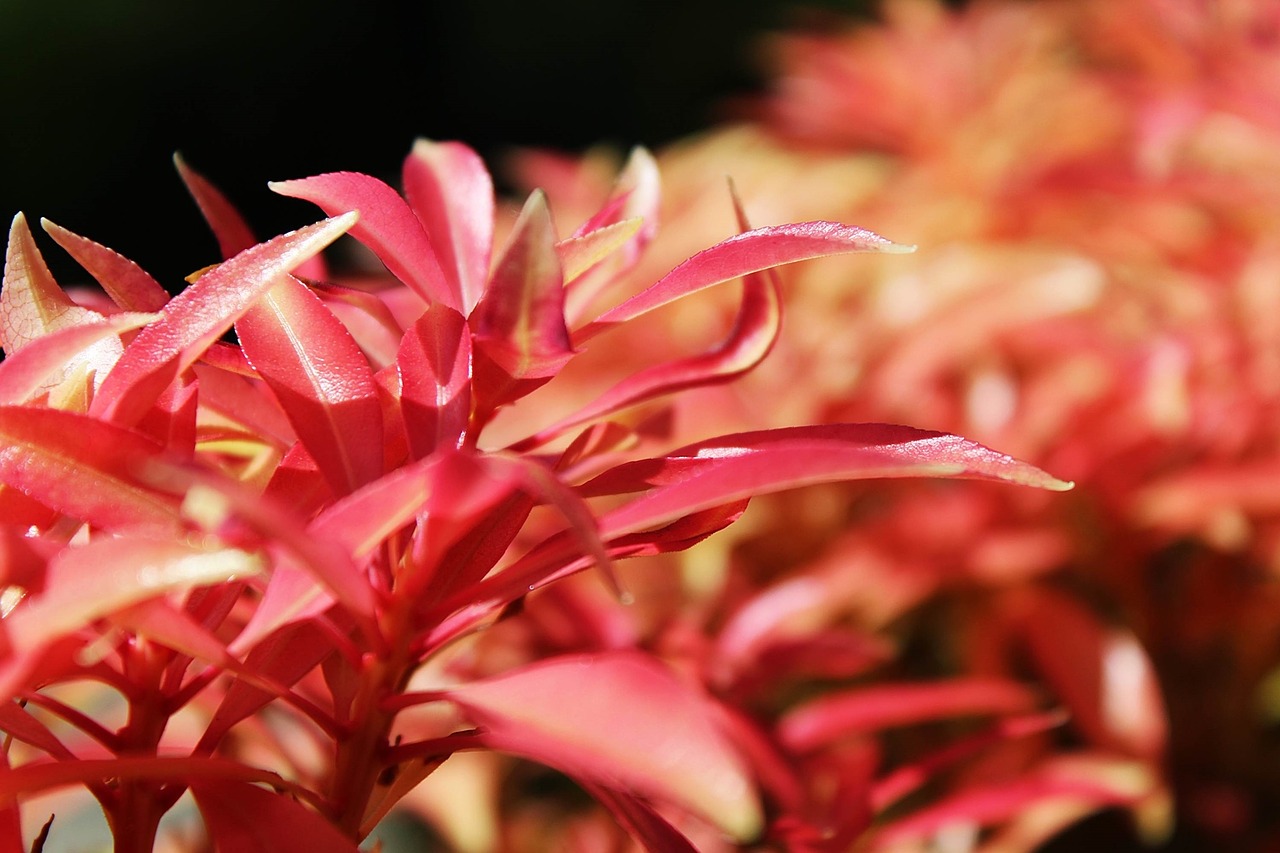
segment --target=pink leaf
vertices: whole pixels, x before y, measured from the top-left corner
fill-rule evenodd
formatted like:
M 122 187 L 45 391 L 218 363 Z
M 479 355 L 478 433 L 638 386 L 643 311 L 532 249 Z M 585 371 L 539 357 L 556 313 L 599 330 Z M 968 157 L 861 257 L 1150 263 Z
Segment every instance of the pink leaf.
M 563 314 L 564 289 L 559 257 L 556 251 L 554 228 L 544 194 L 537 190 L 530 197 L 523 208 L 501 257 L 496 265 L 489 287 L 470 319 L 478 347 L 510 377 L 518 380 L 526 378 L 540 379 L 552 377 L 573 354 Z
M 162 449 L 150 439 L 132 431 L 82 415 L 59 410 L 0 406 L 0 480 L 64 514 L 102 528 L 115 529 L 137 525 L 155 525 L 172 529 L 180 523 L 178 496 L 156 490 L 140 476 L 150 461 L 157 459 Z
M 414 458 L 424 458 L 440 448 L 457 448 L 462 445 L 467 432 L 471 413 L 471 338 L 461 314 L 444 306 L 432 305 L 402 338 L 396 361 L 401 388 L 400 408 L 411 453 Z
M 12 355 L 23 347 L 46 334 L 68 326 L 100 319 L 98 314 L 75 304 L 58 286 L 43 259 L 22 213 L 18 213 L 13 220 L 10 230 L 0 300 L 0 346 L 7 355 Z
M 155 319 L 155 315 L 128 313 L 102 318 L 101 322 L 92 322 L 63 328 L 40 337 L 5 359 L 0 365 L 0 406 L 26 402 L 64 379 L 67 368 L 96 344 L 108 337 L 115 336 L 142 326 Z
M 707 701 L 650 658 L 634 652 L 555 658 L 497 677 L 457 687 L 447 692 L 483 728 L 482 739 L 494 748 L 528 757 L 593 783 L 673 803 L 709 821 L 739 841 L 755 839 L 763 821 L 746 765 L 714 723 Z
M 525 444 L 538 444 L 550 440 L 572 427 L 613 413 L 644 401 L 690 388 L 728 382 L 746 373 L 759 364 L 770 351 L 780 331 L 782 318 L 780 288 L 771 270 L 747 276 L 744 285 L 742 303 L 733 328 L 726 339 L 710 351 L 690 358 L 675 360 L 634 373 L 567 419 L 545 429 Z
M 242 350 L 276 396 L 295 431 L 337 495 L 346 494 L 377 477 L 382 472 L 382 412 L 370 365 L 345 328 L 312 292 L 295 279 L 285 275 L 235 323 Z
M 1167 743 L 1167 719 L 1154 669 L 1144 650 L 1132 634 L 1122 629 L 1106 627 L 1087 609 L 1066 596 L 1044 589 L 1025 589 L 1014 600 L 1014 621 L 1030 658 L 1070 711 L 1073 725 L 1093 743 L 1153 761 L 1161 759 Z
M 311 853 L 360 853 L 356 842 L 342 834 L 330 821 L 290 797 L 240 782 L 202 781 L 192 785 L 191 790 L 217 850 L 245 853 L 276 853 L 288 850 L 307 851 Z
M 220 190 L 195 170 L 190 168 L 180 154 L 175 153 L 173 158 L 175 167 L 217 240 L 223 259 L 229 259 L 259 243 L 248 224 Z
M 455 309 L 461 308 L 460 296 L 446 280 L 433 246 L 417 217 L 401 197 L 389 186 L 373 177 L 353 172 L 336 172 L 303 179 L 269 183 L 270 188 L 280 194 L 313 202 L 331 216 L 347 211 L 359 211 L 361 221 L 351 229 L 352 235 L 369 247 L 394 276 L 410 287 L 429 303 L 440 303 Z
M 1071 487 L 1034 467 L 957 436 L 884 424 L 838 424 L 762 431 L 723 436 L 676 450 L 666 457 L 623 464 L 586 483 L 580 489 L 585 495 L 610 494 L 660 487 L 601 518 L 601 529 L 606 538 L 670 522 L 691 512 L 750 497 L 816 483 L 884 477 L 956 477 L 997 480 L 1061 491 Z
M 452 280 L 461 296 L 461 313 L 468 315 L 480 299 L 487 281 L 493 236 L 494 194 L 491 178 L 480 157 L 467 146 L 456 142 L 436 142 L 419 138 L 404 163 L 403 176 L 406 198 L 425 229 L 446 276 Z
M 606 330 L 692 293 L 748 274 L 799 261 L 832 255 L 868 251 L 899 253 L 914 251 L 914 247 L 897 245 L 867 230 L 832 222 L 811 222 L 765 227 L 734 236 L 691 257 L 643 292 L 607 312 L 575 333 L 573 343 L 577 344 Z
M 955 678 L 935 683 L 895 684 L 861 688 L 829 694 L 796 708 L 784 716 L 779 725 L 779 737 L 790 749 L 802 752 L 813 750 L 849 735 L 862 735 L 885 728 L 961 716 L 1021 713 L 1036 707 L 1037 699 L 1033 691 L 1018 683 L 1001 679 Z
M 95 396 L 91 413 L 127 425 L 139 421 L 167 385 L 183 372 L 279 279 L 349 229 L 357 219 L 352 213 L 282 235 L 243 252 L 202 277 L 166 305 L 159 320 L 145 328 L 128 347 Z
M 118 306 L 126 311 L 145 312 L 158 312 L 169 300 L 169 294 L 152 276 L 132 261 L 108 248 L 44 219 L 41 224 L 45 231 L 91 275 Z
M 962 789 L 934 805 L 923 809 L 887 825 L 875 835 L 877 849 L 890 849 L 927 836 L 951 824 L 987 826 L 1011 819 L 1049 800 L 1063 800 L 1095 807 L 1131 804 L 1135 799 L 1135 795 L 1100 782 L 1085 779 L 1057 778 L 1042 774 L 1030 774 L 1022 779 Z

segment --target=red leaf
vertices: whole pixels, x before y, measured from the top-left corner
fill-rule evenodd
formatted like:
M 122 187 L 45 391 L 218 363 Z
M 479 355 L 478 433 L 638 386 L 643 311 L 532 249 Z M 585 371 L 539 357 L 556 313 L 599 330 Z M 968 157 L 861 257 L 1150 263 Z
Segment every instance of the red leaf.
M 301 622 L 282 628 L 255 645 L 245 657 L 243 669 L 275 684 L 293 685 L 335 651 L 332 642 L 321 629 L 311 622 Z M 275 694 L 238 680 L 231 684 L 192 753 L 199 756 L 213 752 L 229 730 L 276 698 Z
M 69 326 L 100 319 L 100 315 L 75 304 L 56 283 L 45 263 L 22 213 L 18 213 L 13 219 L 9 235 L 0 300 L 0 346 L 7 355 L 12 355 L 23 347 L 46 334 Z
M 653 660 L 638 653 L 625 652 L 547 660 L 504 675 L 452 689 L 447 694 L 484 728 L 480 738 L 495 749 L 525 756 L 593 783 L 671 802 L 707 820 L 741 842 L 755 838 L 761 829 L 762 817 L 746 765 L 714 723 L 707 701 Z
M 914 247 L 901 246 L 863 229 L 832 222 L 817 221 L 761 228 L 734 236 L 691 257 L 643 292 L 607 312 L 575 333 L 573 343 L 578 344 L 606 330 L 692 293 L 748 274 L 799 261 L 832 255 L 868 251 L 899 253 L 914 251 Z
M 282 235 L 243 252 L 202 277 L 164 306 L 160 319 L 145 328 L 128 347 L 95 396 L 91 413 L 124 424 L 137 423 L 169 384 L 187 368 L 283 275 L 314 255 L 351 227 L 357 217 L 351 213 Z
M 325 818 L 289 797 L 251 785 L 237 782 L 202 781 L 191 785 L 191 790 L 217 850 L 245 853 L 276 853 L 289 850 L 306 851 L 310 853 L 358 853 L 359 849 L 355 841 L 345 836 Z
M 172 529 L 180 523 L 180 497 L 156 490 L 139 475 L 162 451 L 158 444 L 135 432 L 82 415 L 59 410 L 0 406 L 0 480 L 64 514 L 110 530 L 137 525 L 155 525 Z
M 116 304 L 126 311 L 145 312 L 158 312 L 169 300 L 169 294 L 153 277 L 131 260 L 104 246 L 70 231 L 43 218 L 41 224 L 45 231 L 93 277 Z
M 886 728 L 960 716 L 1020 713 L 1034 708 L 1037 703 L 1036 693 L 1017 682 L 998 679 L 955 678 L 936 683 L 890 684 L 831 693 L 798 707 L 785 715 L 778 726 L 780 740 L 791 749 L 802 752 L 816 749 L 849 735 L 860 735 Z
M 544 379 L 554 375 L 573 354 L 565 324 L 563 307 L 564 289 L 559 257 L 556 251 L 554 228 L 544 194 L 536 190 L 525 204 L 501 257 L 497 263 L 489 286 L 470 319 L 478 347 L 512 379 Z
M 173 158 L 175 167 L 217 240 L 223 259 L 229 259 L 257 244 L 257 240 L 248 224 L 220 190 L 196 171 L 190 168 L 179 154 L 175 153 Z
M 425 229 L 446 276 L 451 279 L 461 297 L 461 313 L 468 316 L 480 299 L 487 281 L 493 236 L 494 194 L 491 178 L 480 157 L 467 146 L 456 142 L 436 142 L 419 138 L 404 163 L 403 178 L 406 198 Z
M 648 493 L 602 517 L 601 530 L 607 538 L 664 524 L 696 511 L 750 497 L 817 483 L 885 477 L 955 477 L 998 480 L 1056 490 L 1071 488 L 1034 467 L 957 436 L 884 424 L 839 424 L 731 434 L 678 449 L 665 457 L 628 463 L 607 471 L 579 488 L 586 495 L 615 494 L 658 486 Z
M 373 177 L 353 172 L 337 172 L 296 180 L 269 183 L 270 188 L 280 194 L 313 202 L 331 216 L 347 211 L 359 211 L 360 221 L 351 230 L 352 235 L 370 248 L 394 276 L 414 290 L 428 303 L 440 303 L 457 310 L 461 305 L 461 298 L 446 279 L 434 248 L 417 217 L 401 197 L 389 186 Z
M 294 429 L 336 495 L 346 494 L 382 474 L 382 412 L 371 368 L 345 327 L 310 290 L 290 276 L 280 278 L 235 324 L 243 352 L 274 393 Z
M 440 305 L 432 305 L 402 338 L 396 361 L 401 388 L 400 409 L 413 458 L 424 458 L 441 448 L 457 449 L 463 445 L 471 414 L 471 338 L 464 319 L 456 311 Z

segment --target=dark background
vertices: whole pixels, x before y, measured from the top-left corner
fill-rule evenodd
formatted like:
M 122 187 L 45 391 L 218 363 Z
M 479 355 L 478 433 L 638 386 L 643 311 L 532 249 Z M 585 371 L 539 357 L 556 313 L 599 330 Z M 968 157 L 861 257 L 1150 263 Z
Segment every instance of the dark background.
M 805 6 L 779 0 L 698 0 L 664 3 L 635 0 L 595 0 L 391 3 L 324 0 L 185 2 L 178 0 L 0 0 L 0 75 L 4 101 L 0 130 L 0 216 L 23 210 L 34 225 L 42 216 L 114 248 L 141 264 L 173 290 L 184 275 L 217 259 L 214 244 L 171 166 L 174 150 L 223 188 L 264 238 L 316 219 L 312 206 L 270 194 L 265 182 L 337 170 L 365 171 L 393 182 L 414 138 L 463 139 L 493 162 L 510 145 L 533 145 L 575 151 L 596 143 L 660 145 L 722 118 L 725 99 L 757 89 L 762 81 L 761 35 L 826 11 L 863 13 L 867 0 L 830 0 Z M 38 237 L 55 274 L 66 283 L 84 280 L 84 274 L 49 241 Z

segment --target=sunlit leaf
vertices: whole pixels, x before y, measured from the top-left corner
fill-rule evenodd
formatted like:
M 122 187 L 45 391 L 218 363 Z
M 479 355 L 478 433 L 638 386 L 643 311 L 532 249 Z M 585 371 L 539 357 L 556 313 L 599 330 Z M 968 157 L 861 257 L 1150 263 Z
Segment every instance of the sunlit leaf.
M 480 300 L 487 280 L 493 236 L 494 198 L 492 182 L 482 160 L 472 149 L 458 142 L 438 142 L 418 138 L 403 167 L 403 179 L 406 198 L 424 227 L 446 276 L 456 280 L 457 291 L 461 294 L 461 313 L 466 317 Z
M 420 222 L 408 205 L 391 187 L 373 177 L 353 172 L 336 172 L 295 180 L 269 183 L 270 188 L 280 194 L 313 202 L 332 217 L 347 211 L 358 211 L 361 220 L 351 229 L 352 235 L 368 246 L 394 276 L 414 290 L 428 303 L 441 303 L 456 310 L 460 309 L 461 299 L 444 275 L 437 254 Z
M 46 334 L 69 326 L 100 319 L 96 313 L 73 303 L 57 284 L 45 263 L 22 213 L 18 213 L 13 219 L 9 235 L 0 300 L 0 346 L 8 356 Z
M 319 251 L 355 224 L 356 214 L 348 214 L 280 236 L 243 252 L 202 277 L 166 304 L 159 319 L 145 328 L 128 347 L 98 391 L 91 413 L 126 425 L 139 421 L 167 385 L 186 369 L 263 294 L 285 274 Z
M 343 325 L 309 289 L 292 277 L 284 276 L 236 321 L 236 331 L 246 356 L 271 389 L 299 437 L 336 494 L 345 494 L 376 478 L 382 470 L 382 411 L 370 366 Z

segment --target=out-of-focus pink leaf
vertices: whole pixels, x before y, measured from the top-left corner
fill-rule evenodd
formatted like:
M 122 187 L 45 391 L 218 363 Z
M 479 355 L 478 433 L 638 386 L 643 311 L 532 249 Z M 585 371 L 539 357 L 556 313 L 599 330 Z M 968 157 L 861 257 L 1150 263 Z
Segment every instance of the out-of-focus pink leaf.
M 660 205 L 660 178 L 657 163 L 646 149 L 637 146 L 632 151 L 612 193 L 599 212 L 586 222 L 570 239 L 593 239 L 593 233 L 600 236 L 615 231 L 626 222 L 638 222 L 638 227 L 611 254 L 610 262 L 586 275 L 580 275 L 575 265 L 565 264 L 567 282 L 565 315 L 569 324 L 576 325 L 594 301 L 613 285 L 626 280 L 622 274 L 633 267 L 657 231 Z
M 351 229 L 352 235 L 370 248 L 394 276 L 414 290 L 428 303 L 441 303 L 458 311 L 462 300 L 444 275 L 436 252 L 421 223 L 405 201 L 389 186 L 373 177 L 353 172 L 336 172 L 295 180 L 269 183 L 270 188 L 280 194 L 313 202 L 331 216 L 347 211 L 359 211 L 361 221 Z
M 572 290 L 571 284 L 605 258 L 623 246 L 640 230 L 644 223 L 639 217 L 620 221 L 585 233 L 579 236 L 573 236 L 557 242 L 557 250 L 560 256 L 566 284 L 566 302 Z
M 1051 800 L 1064 800 L 1096 808 L 1131 804 L 1135 798 L 1133 794 L 1102 783 L 1085 779 L 1058 778 L 1039 774 L 1033 774 L 1008 782 L 968 788 L 953 794 L 939 802 L 889 824 L 876 833 L 874 843 L 877 849 L 891 849 L 925 837 L 951 824 L 987 826 L 1007 820 Z
M 243 252 L 202 277 L 166 305 L 159 320 L 144 328 L 128 347 L 95 396 L 91 413 L 127 425 L 140 419 L 168 384 L 187 368 L 265 292 L 285 274 L 319 251 L 355 224 L 356 214 L 346 214 L 278 237 Z
M 10 701 L 0 702 L 0 730 L 15 739 L 24 742 L 41 750 L 51 757 L 62 760 L 74 760 L 73 754 L 45 725 L 17 704 Z
M 885 728 L 961 716 L 1022 713 L 1033 709 L 1037 703 L 1036 692 L 1014 681 L 985 678 L 954 678 L 942 682 L 881 685 L 830 693 L 796 708 L 784 716 L 778 727 L 780 740 L 791 749 L 802 752 L 811 750 L 849 735 L 861 735 Z
M 531 758 L 590 782 L 671 802 L 709 821 L 740 842 L 756 838 L 763 819 L 746 765 L 714 723 L 706 700 L 648 657 L 628 652 L 550 659 L 501 676 L 452 688 L 446 694 L 483 728 L 481 738 L 494 748 Z
M 584 784 L 586 790 L 612 813 L 621 826 L 647 850 L 665 853 L 698 853 L 693 844 L 644 801 L 627 793 L 598 785 Z
M 406 333 L 400 345 L 396 360 L 401 389 L 400 408 L 411 453 L 414 458 L 424 458 L 440 448 L 458 448 L 463 444 L 471 413 L 471 339 L 462 316 L 446 306 L 432 305 Z
M 236 782 L 201 781 L 190 787 L 217 850 L 249 853 L 276 853 L 288 850 L 304 850 L 310 853 L 358 853 L 359 849 L 356 843 L 341 833 L 331 822 L 288 796 L 268 791 L 253 785 Z
M 126 313 L 103 318 L 100 322 L 92 322 L 66 327 L 36 339 L 0 363 L 0 405 L 10 405 L 26 402 L 61 379 L 68 365 L 88 349 L 109 336 L 117 335 L 138 328 L 155 319 L 155 314 Z
M 180 155 L 175 153 L 173 158 L 175 167 L 217 240 L 223 259 L 229 259 L 257 244 L 257 240 L 248 224 L 220 190 L 200 174 L 190 167 Z
M 53 331 L 81 323 L 99 320 L 101 315 L 75 304 L 57 284 L 45 263 L 22 213 L 14 217 L 10 230 L 2 284 L 0 288 L 0 346 L 7 355 L 12 355 L 26 345 Z
M 446 276 L 452 280 L 461 296 L 461 313 L 466 317 L 480 300 L 487 279 L 493 238 L 494 196 L 492 181 L 482 160 L 472 149 L 458 142 L 438 142 L 418 138 L 403 167 L 403 179 L 406 198 L 425 229 Z
M 221 582 L 258 573 L 264 568 L 260 557 L 234 548 L 202 548 L 174 538 L 148 539 L 133 537 L 96 540 L 85 546 L 65 549 L 48 566 L 46 592 L 21 604 L 6 618 L 14 651 L 27 652 L 52 639 L 140 601 L 171 591 Z
M 914 247 L 895 244 L 867 230 L 832 222 L 816 221 L 760 228 L 734 236 L 691 257 L 643 292 L 621 304 L 574 333 L 574 344 L 580 343 L 616 325 L 634 318 L 697 291 L 756 272 L 794 262 L 832 255 L 868 251 L 899 253 L 914 251 Z
M 1119 749 L 1131 755 L 1155 761 L 1162 758 L 1167 739 L 1167 719 L 1153 666 L 1135 637 L 1127 631 L 1102 625 L 1096 616 L 1066 596 L 1044 589 L 1021 590 L 1013 601 L 1015 626 L 1033 661 L 1071 713 L 1071 724 L 1096 745 Z
M 62 787 L 95 783 L 108 779 L 172 782 L 185 785 L 210 780 L 219 783 L 239 782 L 265 784 L 318 806 L 320 800 L 309 790 L 271 771 L 259 769 L 238 760 L 203 756 L 129 756 L 105 759 L 83 759 L 75 761 L 31 762 L 0 774 L 0 802 Z
M 180 498 L 171 493 L 160 492 L 139 478 L 148 463 L 158 457 L 162 449 L 144 435 L 85 416 L 60 410 L 7 406 L 0 407 L 0 480 L 61 513 L 110 530 L 139 525 L 157 525 L 173 529 L 179 522 Z
M 497 263 L 488 289 L 477 306 L 470 320 L 478 348 L 512 379 L 544 379 L 554 375 L 573 354 L 563 314 L 564 288 L 553 225 L 544 194 L 536 190 L 525 204 L 501 257 Z
M 152 599 L 137 603 L 111 614 L 110 621 L 138 636 L 147 638 L 185 656 L 224 667 L 235 665 L 223 643 L 208 630 L 184 611 L 173 606 L 163 599 Z
M 29 592 L 38 593 L 43 590 L 45 569 L 49 560 L 62 548 L 61 543 L 26 535 L 26 528 L 6 523 L 0 526 L 0 586 L 18 586 Z
M 284 276 L 236 321 L 237 336 L 247 357 L 272 390 L 299 437 L 337 495 L 346 494 L 382 474 L 382 412 L 370 365 L 342 324 L 308 288 L 290 276 Z
M 1002 719 L 989 729 L 951 744 L 917 762 L 896 768 L 888 775 L 877 781 L 871 793 L 872 801 L 877 811 L 883 811 L 931 781 L 935 775 L 952 765 L 979 752 L 983 749 L 1006 740 L 1034 735 L 1062 725 L 1067 721 L 1068 715 L 1061 709 L 1049 712 Z
M 169 300 L 169 294 L 153 277 L 131 260 L 104 246 L 61 227 L 46 219 L 42 219 L 41 224 L 46 233 L 66 251 L 91 275 L 118 306 L 126 311 L 143 312 L 159 312 Z
M 1071 487 L 1034 467 L 954 435 L 883 424 L 839 424 L 790 428 L 728 435 L 680 448 L 665 457 L 628 463 L 608 471 L 579 488 L 585 495 L 616 494 L 660 486 L 601 518 L 601 529 L 606 538 L 663 524 L 695 511 L 754 496 L 816 483 L 887 477 L 954 477 L 997 480 L 1060 491 Z

